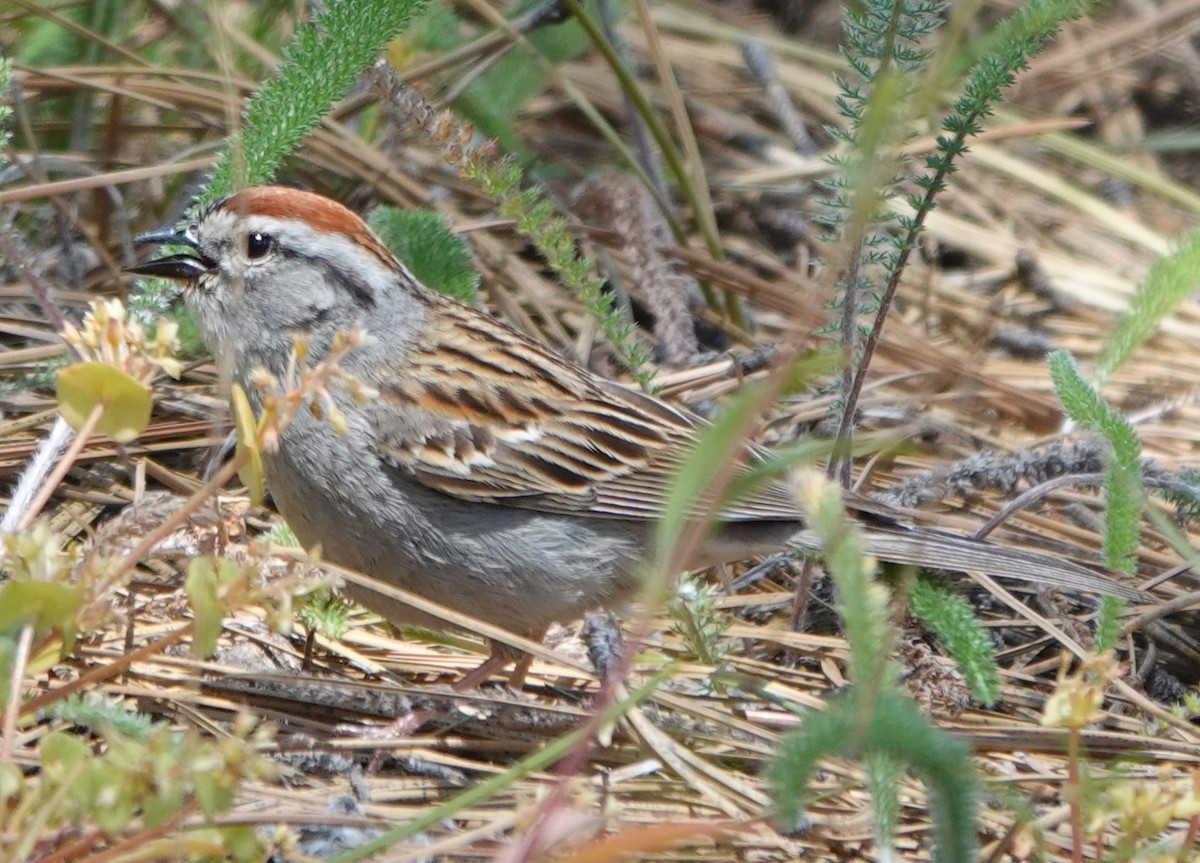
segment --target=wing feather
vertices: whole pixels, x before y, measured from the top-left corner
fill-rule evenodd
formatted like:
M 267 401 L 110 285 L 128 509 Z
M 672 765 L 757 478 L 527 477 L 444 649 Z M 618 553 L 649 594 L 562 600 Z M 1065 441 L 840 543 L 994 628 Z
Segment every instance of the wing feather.
M 602 378 L 560 358 L 503 325 L 459 305 L 431 297 L 424 342 L 404 355 L 403 368 L 374 383 L 381 395 L 369 410 L 379 452 L 385 461 L 430 488 L 461 499 L 606 518 L 649 520 L 661 517 L 666 496 L 704 421 L 661 401 Z M 800 516 L 785 487 L 769 484 L 721 514 L 727 520 L 794 520 Z M 747 446 L 746 461 L 756 459 L 757 451 Z

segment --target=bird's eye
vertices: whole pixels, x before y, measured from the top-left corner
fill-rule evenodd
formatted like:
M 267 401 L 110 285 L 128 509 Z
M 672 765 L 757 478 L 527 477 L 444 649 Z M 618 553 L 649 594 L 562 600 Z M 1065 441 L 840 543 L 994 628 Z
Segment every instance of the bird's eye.
M 271 249 L 273 242 L 270 236 L 261 232 L 250 232 L 247 237 L 247 257 L 252 260 L 264 257 Z

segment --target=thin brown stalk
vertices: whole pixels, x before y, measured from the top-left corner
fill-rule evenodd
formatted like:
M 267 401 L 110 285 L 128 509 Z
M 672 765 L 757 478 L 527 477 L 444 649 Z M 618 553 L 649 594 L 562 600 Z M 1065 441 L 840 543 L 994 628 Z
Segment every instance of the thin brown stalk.
M 43 482 L 36 497 L 32 500 L 29 507 L 22 516 L 17 526 L 18 531 L 28 527 L 41 511 L 79 456 L 104 412 L 104 404 L 97 403 L 83 424 L 76 432 L 74 437 L 53 470 Z
M 9 678 L 9 695 L 5 709 L 2 736 L 0 740 L 0 764 L 11 764 L 14 751 L 17 728 L 17 722 L 20 712 L 24 676 L 28 661 L 33 637 L 33 622 L 27 622 L 21 628 L 12 661 Z
M 1081 798 L 1083 793 L 1080 772 L 1080 729 L 1073 725 L 1068 727 L 1067 778 L 1066 792 L 1070 815 L 1070 823 L 1072 838 L 1071 854 L 1073 863 L 1083 863 L 1084 834 L 1083 827 L 1082 802 Z

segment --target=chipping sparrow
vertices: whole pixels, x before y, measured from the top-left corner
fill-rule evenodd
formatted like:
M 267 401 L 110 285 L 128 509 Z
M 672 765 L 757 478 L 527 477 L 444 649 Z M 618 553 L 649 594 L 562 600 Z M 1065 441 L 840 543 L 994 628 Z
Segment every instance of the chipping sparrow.
M 186 281 L 185 298 L 212 352 L 230 364 L 234 378 L 253 394 L 248 378 L 258 366 L 282 376 L 297 332 L 308 336 L 313 361 L 327 353 L 334 334 L 361 324 L 375 340 L 349 354 L 340 367 L 380 394 L 366 405 L 335 393 L 349 427 L 340 435 L 327 422 L 300 411 L 283 434 L 278 451 L 263 456 L 267 482 L 279 510 L 305 545 L 321 544 L 325 558 L 520 634 L 538 634 L 552 621 L 575 618 L 590 608 L 618 603 L 630 595 L 666 489 L 703 422 L 655 398 L 600 378 L 489 316 L 423 287 L 356 215 L 328 198 L 287 187 L 247 188 L 202 208 L 188 226 L 145 234 L 139 241 L 183 244 L 193 250 L 132 267 L 132 272 Z M 1088 569 L 1039 553 L 1002 547 L 934 530 L 906 527 L 875 503 L 851 497 L 867 533 L 867 551 L 885 560 L 973 570 L 1051 585 L 1131 596 L 1137 593 Z M 707 560 L 734 560 L 791 546 L 812 547 L 791 492 L 772 483 L 727 510 L 704 551 Z M 395 601 L 356 587 L 349 594 L 390 621 L 434 623 Z M 505 660 L 496 650 L 472 684 Z

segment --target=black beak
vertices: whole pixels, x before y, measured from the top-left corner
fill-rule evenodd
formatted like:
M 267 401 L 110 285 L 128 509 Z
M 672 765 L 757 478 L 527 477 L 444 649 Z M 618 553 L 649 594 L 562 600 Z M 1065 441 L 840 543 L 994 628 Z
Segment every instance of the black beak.
M 192 281 L 212 269 L 214 263 L 201 256 L 186 253 L 166 256 L 125 268 L 125 272 L 184 281 Z M 183 245 L 198 251 L 197 241 L 185 231 L 175 228 L 165 228 L 148 232 L 133 238 L 133 242 L 139 244 L 160 244 Z

